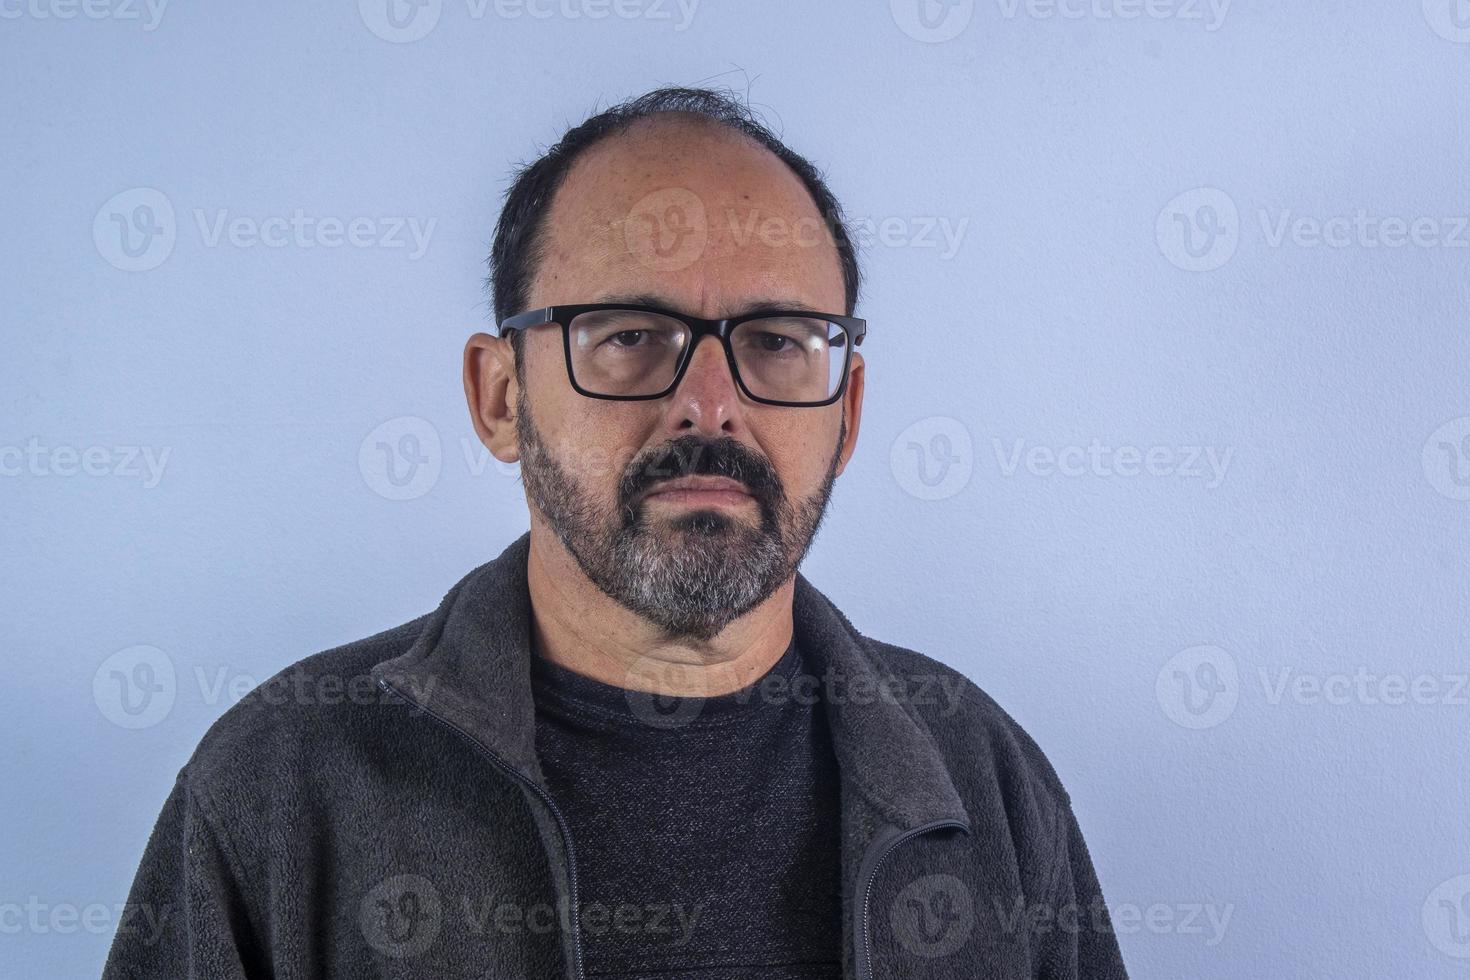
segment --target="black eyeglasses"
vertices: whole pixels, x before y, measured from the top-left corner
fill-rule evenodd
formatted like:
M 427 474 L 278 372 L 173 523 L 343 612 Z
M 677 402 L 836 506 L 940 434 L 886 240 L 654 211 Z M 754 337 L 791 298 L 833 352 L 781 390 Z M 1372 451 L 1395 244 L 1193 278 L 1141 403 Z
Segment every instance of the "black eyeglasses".
M 656 307 L 624 304 L 573 304 L 531 310 L 506 318 L 500 325 L 500 335 L 555 323 L 562 328 L 564 357 L 572 387 L 583 396 L 615 400 L 644 400 L 665 397 L 677 387 L 689 364 L 696 344 L 708 334 L 719 338 L 736 385 L 752 400 L 765 404 L 794 407 L 828 406 L 841 397 L 847 385 L 852 351 L 865 338 L 866 324 L 863 319 L 801 310 L 772 310 L 712 321 Z

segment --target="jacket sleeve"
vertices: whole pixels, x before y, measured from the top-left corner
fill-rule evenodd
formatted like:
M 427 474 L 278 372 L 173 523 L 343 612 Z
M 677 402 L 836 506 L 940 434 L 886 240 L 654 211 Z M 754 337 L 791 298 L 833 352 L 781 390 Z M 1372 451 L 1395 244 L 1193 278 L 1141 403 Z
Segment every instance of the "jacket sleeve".
M 149 839 L 118 925 L 103 972 L 103 980 L 249 980 L 260 973 L 247 971 L 251 932 L 242 897 L 238 869 L 197 791 L 191 786 L 186 767 L 178 776 Z
M 1126 980 L 1127 975 L 1116 936 L 1089 853 L 1069 800 L 1060 811 L 1056 833 L 1057 855 L 1047 909 L 1055 918 L 1056 927 L 1044 933 L 1038 960 L 1038 976 L 1044 980 Z

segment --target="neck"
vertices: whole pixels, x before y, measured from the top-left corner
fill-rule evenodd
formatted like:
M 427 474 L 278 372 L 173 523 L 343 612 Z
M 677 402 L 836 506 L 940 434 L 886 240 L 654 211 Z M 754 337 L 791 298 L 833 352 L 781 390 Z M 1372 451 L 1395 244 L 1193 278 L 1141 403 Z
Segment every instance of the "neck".
M 763 677 L 789 647 L 793 630 L 792 608 L 795 575 L 758 606 L 733 621 L 708 642 L 664 636 L 661 630 L 606 595 L 589 579 L 552 530 L 533 519 L 527 569 L 533 638 L 539 655 L 574 672 L 617 687 L 681 697 L 713 697 L 743 689 Z

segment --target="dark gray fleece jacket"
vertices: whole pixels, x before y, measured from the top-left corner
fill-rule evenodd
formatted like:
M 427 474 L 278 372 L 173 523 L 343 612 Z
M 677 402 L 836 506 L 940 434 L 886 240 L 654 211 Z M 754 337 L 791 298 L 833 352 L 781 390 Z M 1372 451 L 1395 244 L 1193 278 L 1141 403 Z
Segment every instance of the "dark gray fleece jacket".
M 264 683 L 220 716 L 180 772 L 147 845 L 105 967 L 104 978 L 209 978 L 581 978 L 583 938 L 593 928 L 679 929 L 689 909 L 587 909 L 580 902 L 575 843 L 545 785 L 535 753 L 526 534 L 454 586 L 435 611 L 386 632 L 305 658 Z M 1126 975 L 1107 909 L 1067 794 L 1042 752 L 1013 719 L 963 676 L 920 654 L 864 636 L 799 572 L 793 609 L 797 641 L 818 676 L 840 771 L 844 973 L 851 978 L 1122 978 Z

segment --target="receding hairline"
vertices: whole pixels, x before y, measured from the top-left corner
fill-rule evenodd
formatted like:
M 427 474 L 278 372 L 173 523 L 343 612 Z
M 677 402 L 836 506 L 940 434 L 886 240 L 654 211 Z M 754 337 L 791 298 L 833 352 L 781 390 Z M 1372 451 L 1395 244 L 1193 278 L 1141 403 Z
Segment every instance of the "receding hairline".
M 687 133 L 693 133 L 753 151 L 753 155 L 775 164 L 773 171 L 779 173 L 812 204 L 813 209 L 820 214 L 820 208 L 815 196 L 796 171 L 771 148 L 752 135 L 723 120 L 688 110 L 664 110 L 631 120 L 617 129 L 605 134 L 592 145 L 585 147 L 569 167 L 548 201 L 548 210 L 552 210 L 563 189 L 583 170 L 599 158 L 632 144 L 646 144 Z

